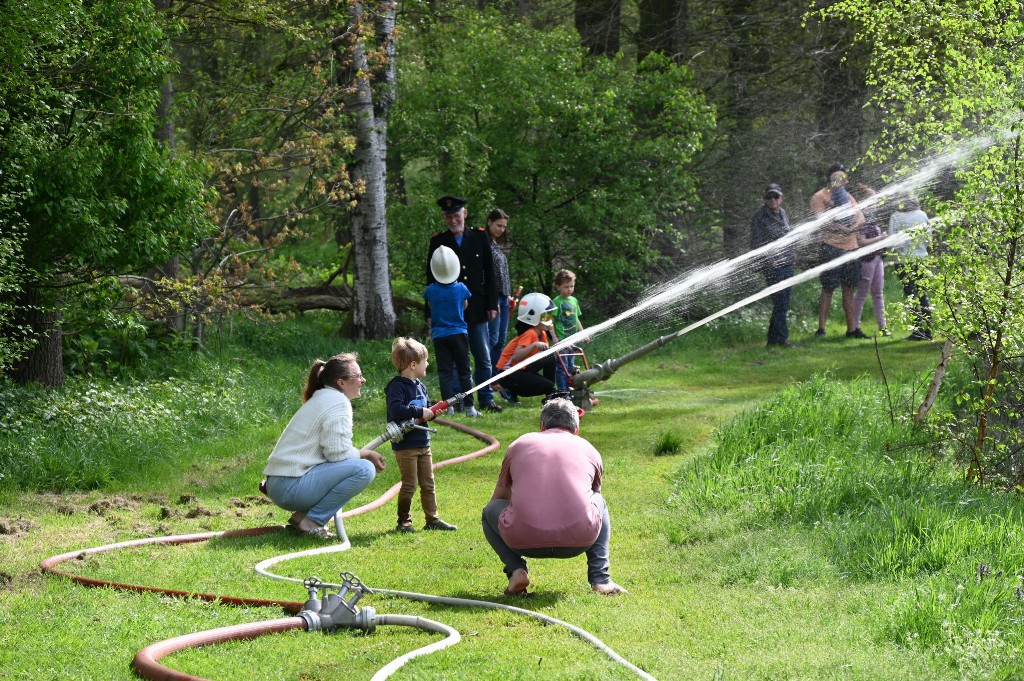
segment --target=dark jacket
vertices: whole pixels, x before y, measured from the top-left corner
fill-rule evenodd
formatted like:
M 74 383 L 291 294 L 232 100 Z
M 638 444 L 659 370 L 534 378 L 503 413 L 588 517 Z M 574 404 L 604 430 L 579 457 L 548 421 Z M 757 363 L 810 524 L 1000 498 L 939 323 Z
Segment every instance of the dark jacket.
M 398 374 L 386 385 L 385 394 L 387 405 L 387 420 L 401 423 L 411 418 L 420 419 L 422 415 L 422 408 L 430 406 L 425 385 L 419 380 L 412 380 Z M 406 433 L 402 440 L 392 443 L 393 450 L 430 447 L 430 431 L 414 428 Z
M 464 316 L 468 324 L 477 324 L 489 321 L 488 310 L 497 310 L 497 285 L 490 244 L 486 233 L 481 229 L 472 229 L 467 227 L 464 231 L 462 245 L 458 246 L 450 230 L 446 230 L 432 235 L 427 256 L 427 284 L 436 282 L 430 270 L 430 257 L 439 246 L 448 246 L 458 255 L 462 268 L 461 274 L 458 280 L 464 283 L 472 294 Z M 429 303 L 426 307 L 426 317 L 430 318 Z
M 751 222 L 751 248 L 755 249 L 786 236 L 790 230 L 787 212 L 781 207 L 777 213 L 768 208 L 766 204 L 762 206 L 754 215 Z M 790 245 L 779 249 L 774 250 L 766 260 L 764 267 L 770 269 L 792 266 L 796 264 L 796 252 L 794 246 Z

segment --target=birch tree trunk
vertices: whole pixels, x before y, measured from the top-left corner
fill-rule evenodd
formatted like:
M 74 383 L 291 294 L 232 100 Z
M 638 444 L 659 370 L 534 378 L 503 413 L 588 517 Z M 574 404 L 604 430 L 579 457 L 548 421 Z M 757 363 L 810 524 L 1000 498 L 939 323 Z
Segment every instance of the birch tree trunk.
M 349 214 L 352 237 L 353 287 L 352 323 L 354 336 L 358 339 L 385 338 L 394 335 L 397 319 L 392 300 L 389 267 L 386 204 L 386 181 L 387 125 L 395 87 L 394 47 L 395 5 L 392 1 L 375 4 L 374 18 L 377 47 L 384 56 L 381 66 L 373 70 L 369 66 L 363 22 L 367 19 L 365 4 L 357 1 L 352 8 L 353 23 L 357 37 L 351 48 L 355 77 L 354 90 L 347 103 L 355 119 L 355 162 L 350 170 L 356 185 L 362 185 L 363 190 Z

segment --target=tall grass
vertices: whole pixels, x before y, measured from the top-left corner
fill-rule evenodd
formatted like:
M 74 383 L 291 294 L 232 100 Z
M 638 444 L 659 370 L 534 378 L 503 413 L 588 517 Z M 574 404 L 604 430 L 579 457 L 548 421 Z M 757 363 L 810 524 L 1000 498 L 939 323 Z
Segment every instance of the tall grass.
M 345 350 L 359 350 L 370 385 L 364 394 L 370 398 L 382 389 L 390 372 L 390 343 L 351 343 L 336 334 L 337 317 L 312 314 L 284 324 L 245 321 L 211 339 L 212 353 L 180 351 L 118 378 L 71 377 L 63 388 L 48 390 L 0 382 L 0 489 L 65 491 L 93 489 L 180 466 L 182 453 L 192 444 L 220 437 L 243 437 L 245 432 L 287 417 L 296 407 L 305 374 L 294 368 Z
M 792 387 L 718 431 L 714 450 L 684 467 L 675 480 L 670 502 L 680 526 L 673 532 L 677 542 L 727 539 L 736 544 L 735 533 L 748 537 L 749 545 L 736 550 L 745 568 L 724 570 L 729 579 L 765 580 L 785 586 L 795 569 L 803 581 L 826 583 L 833 579 L 908 582 L 913 595 L 896 603 L 878 635 L 900 645 L 926 646 L 941 654 L 967 678 L 984 668 L 987 678 L 1020 678 L 1024 673 L 1024 576 L 1024 508 L 1019 498 L 965 484 L 938 456 L 941 448 L 903 418 L 891 418 L 883 387 L 865 379 L 842 384 L 823 376 Z M 770 560 L 751 560 L 754 553 L 772 556 Z M 802 532 L 804 546 L 791 541 Z

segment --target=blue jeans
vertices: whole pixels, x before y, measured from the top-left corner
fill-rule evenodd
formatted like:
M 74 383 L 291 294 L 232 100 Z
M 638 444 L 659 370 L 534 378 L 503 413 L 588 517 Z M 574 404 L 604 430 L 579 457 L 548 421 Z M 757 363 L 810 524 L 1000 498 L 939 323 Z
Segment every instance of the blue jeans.
M 555 367 L 555 386 L 557 390 L 562 391 L 568 390 L 569 376 L 574 375 L 575 359 L 579 354 L 579 349 L 575 346 L 569 346 L 557 352 L 558 358 Z
M 305 512 L 307 518 L 322 526 L 327 524 L 343 506 L 372 482 L 376 475 L 376 469 L 370 461 L 358 457 L 335 462 L 327 462 L 317 465 L 299 477 L 267 476 L 267 494 L 276 505 L 285 510 Z
M 527 569 L 525 557 L 538 558 L 571 558 L 586 552 L 588 565 L 588 583 L 593 584 L 604 584 L 611 581 L 609 551 L 611 524 L 606 502 L 600 493 L 595 493 L 590 500 L 601 513 L 602 527 L 594 544 L 589 547 L 559 547 L 524 549 L 513 549 L 505 543 L 498 529 L 499 518 L 502 511 L 510 504 L 510 500 L 491 499 L 484 508 L 482 515 L 482 525 L 484 534 L 492 548 L 504 564 L 504 572 L 509 578 L 516 569 Z
M 488 322 L 488 341 L 490 345 L 490 354 L 492 370 L 492 376 L 500 373 L 497 369 L 498 360 L 507 342 L 507 336 L 510 316 L 509 311 L 509 302 L 507 296 L 499 295 L 498 306 L 498 314 L 496 318 Z
M 488 321 L 474 324 L 468 324 L 469 343 L 474 365 L 473 377 L 475 385 L 480 385 L 492 377 L 491 353 L 489 340 Z M 494 402 L 493 390 L 489 385 L 477 391 L 479 404 L 483 406 Z
M 787 319 L 790 303 L 792 288 L 786 288 L 771 295 L 772 305 L 772 312 L 768 328 L 767 343 L 773 345 L 785 343 L 789 337 Z M 795 266 L 790 265 L 771 269 L 766 272 L 766 282 L 769 287 L 788 278 L 795 276 Z

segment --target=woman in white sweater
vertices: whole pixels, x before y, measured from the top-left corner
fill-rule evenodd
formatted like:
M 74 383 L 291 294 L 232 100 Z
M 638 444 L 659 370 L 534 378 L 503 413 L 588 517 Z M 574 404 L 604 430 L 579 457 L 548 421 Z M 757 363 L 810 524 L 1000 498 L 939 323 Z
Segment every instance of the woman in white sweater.
M 317 359 L 310 369 L 303 394 L 303 404 L 289 422 L 271 454 L 264 470 L 267 495 L 282 509 L 294 511 L 288 523 L 309 535 L 324 538 L 332 536 L 325 526 L 345 504 L 372 482 L 377 472 L 385 469 L 385 461 L 379 453 L 371 449 L 359 449 L 352 444 L 352 413 L 351 400 L 359 397 L 364 380 L 354 353 L 338 354 L 326 361 Z

